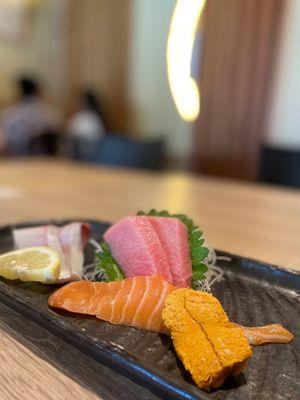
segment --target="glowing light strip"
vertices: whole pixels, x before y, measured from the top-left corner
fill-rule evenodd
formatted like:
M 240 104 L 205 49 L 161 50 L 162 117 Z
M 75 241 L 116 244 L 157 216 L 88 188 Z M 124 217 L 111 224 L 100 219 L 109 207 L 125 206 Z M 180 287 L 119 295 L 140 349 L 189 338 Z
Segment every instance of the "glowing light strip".
M 170 88 L 174 102 L 179 113 L 182 118 L 187 121 L 194 121 L 200 113 L 200 93 L 196 82 L 191 76 L 191 66 L 193 47 L 199 20 L 205 4 L 206 0 L 177 0 L 171 21 L 167 45 L 167 71 Z

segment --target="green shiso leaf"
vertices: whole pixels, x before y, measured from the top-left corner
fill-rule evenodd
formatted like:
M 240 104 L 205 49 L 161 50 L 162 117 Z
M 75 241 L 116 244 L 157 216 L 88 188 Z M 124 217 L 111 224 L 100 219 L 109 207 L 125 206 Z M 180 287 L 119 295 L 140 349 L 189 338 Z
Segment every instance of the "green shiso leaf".
M 197 242 L 196 245 L 195 243 L 191 249 L 192 259 L 194 259 L 196 261 L 202 261 L 207 257 L 209 252 L 207 248 L 199 246 L 197 246 Z
M 148 212 L 139 211 L 136 215 L 145 216 L 169 217 L 178 219 L 188 228 L 188 235 L 190 252 L 191 256 L 193 275 L 192 280 L 194 285 L 197 281 L 206 279 L 205 273 L 207 272 L 207 266 L 204 262 L 207 257 L 209 253 L 209 249 L 203 246 L 204 242 L 203 234 L 197 225 L 195 225 L 192 219 L 187 216 L 183 214 L 170 214 L 167 210 L 160 211 L 154 210 L 156 209 L 152 209 Z
M 104 273 L 104 280 L 107 281 L 119 281 L 124 279 L 125 277 L 123 272 L 114 259 L 107 244 L 105 242 L 101 242 L 100 244 L 102 251 L 103 252 L 98 252 L 97 251 L 96 256 L 98 260 L 96 267 L 97 270 L 105 272 Z

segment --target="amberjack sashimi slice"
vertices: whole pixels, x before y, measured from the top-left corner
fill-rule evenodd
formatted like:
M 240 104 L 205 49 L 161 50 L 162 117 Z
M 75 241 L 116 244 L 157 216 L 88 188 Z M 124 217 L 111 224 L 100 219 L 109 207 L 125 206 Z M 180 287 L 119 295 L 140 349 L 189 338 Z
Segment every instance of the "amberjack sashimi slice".
M 90 228 L 89 224 L 78 222 L 74 222 L 63 226 L 47 225 L 13 229 L 14 246 L 19 249 L 35 246 L 49 246 L 59 253 L 61 261 L 61 268 L 60 275 L 57 281 L 61 283 L 74 280 L 81 280 L 83 273 L 84 256 L 83 251 L 88 241 L 90 234 Z

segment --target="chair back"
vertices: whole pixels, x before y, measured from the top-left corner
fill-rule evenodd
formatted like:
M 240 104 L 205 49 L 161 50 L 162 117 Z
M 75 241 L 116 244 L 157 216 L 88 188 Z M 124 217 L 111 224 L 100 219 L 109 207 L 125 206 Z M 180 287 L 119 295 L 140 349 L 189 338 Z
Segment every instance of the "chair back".
M 279 149 L 270 147 L 264 146 L 261 152 L 259 174 L 259 179 L 261 182 L 272 183 L 292 187 L 300 187 L 300 151 L 294 150 Z
M 42 134 L 31 139 L 28 144 L 28 154 L 31 155 L 39 155 L 54 156 L 57 154 L 58 150 L 59 134 L 53 131 L 49 131 Z
M 88 161 L 101 164 L 115 166 L 158 170 L 163 168 L 165 159 L 165 143 L 163 139 L 149 140 L 141 140 L 113 134 L 109 134 L 104 137 L 96 140 L 76 139 L 72 139 L 72 154 L 73 158 L 80 160 Z

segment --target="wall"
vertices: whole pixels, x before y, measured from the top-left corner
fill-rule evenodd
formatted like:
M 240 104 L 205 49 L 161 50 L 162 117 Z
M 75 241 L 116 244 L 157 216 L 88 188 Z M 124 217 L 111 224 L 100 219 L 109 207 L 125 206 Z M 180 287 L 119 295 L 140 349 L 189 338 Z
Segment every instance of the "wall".
M 190 153 L 191 137 L 192 133 L 191 125 L 182 121 L 178 115 L 172 100 L 168 84 L 166 70 L 166 46 L 169 23 L 176 0 L 132 0 L 131 32 L 130 41 L 131 45 L 130 52 L 128 87 L 128 94 L 130 113 L 129 127 L 133 134 L 145 137 L 152 137 L 162 135 L 167 139 L 169 156 L 177 160 L 184 161 Z
M 59 105 L 64 105 L 66 93 L 65 86 L 65 82 L 66 62 L 65 64 L 66 45 L 64 37 L 65 23 L 65 16 L 67 0 L 43 0 L 31 16 L 29 30 L 27 35 L 16 40 L 0 37 L 0 57 L 1 61 L 0 66 L 1 87 L 0 94 L 0 107 L 12 101 L 15 95 L 14 87 L 15 79 L 21 74 L 27 73 L 37 76 L 44 84 L 48 96 Z
M 206 174 L 234 178 L 252 180 L 256 179 L 262 140 L 264 138 L 266 114 L 274 69 L 283 6 L 285 0 L 209 0 L 206 5 L 203 32 L 203 41 L 201 67 L 201 95 L 202 107 L 200 116 L 195 125 L 194 166 L 196 171 Z
M 126 97 L 127 63 L 128 45 L 127 41 L 128 33 L 128 25 L 130 9 L 130 0 L 71 0 L 70 15 L 70 46 L 69 61 L 70 97 L 70 106 L 74 105 L 74 99 L 82 89 L 92 88 L 99 94 L 109 130 L 123 132 L 127 130 L 127 101 Z
M 185 160 L 189 154 L 192 133 L 190 125 L 182 121 L 178 115 L 171 97 L 167 79 L 165 58 L 167 34 L 175 0 L 74 0 L 42 0 L 32 19 L 31 31 L 28 37 L 16 42 L 0 39 L 0 74 L 1 80 L 0 107 L 11 101 L 14 95 L 14 79 L 23 72 L 37 75 L 45 84 L 45 90 L 51 99 L 59 105 L 64 106 L 69 110 L 73 108 L 78 91 L 89 86 L 94 87 L 103 98 L 107 119 L 111 122 L 110 129 L 116 131 L 124 131 L 144 137 L 162 135 L 167 138 L 170 157 L 179 160 Z
M 272 100 L 268 120 L 268 125 L 266 141 L 270 145 L 278 147 L 300 149 L 300 44 L 300 0 L 286 0 L 285 5 L 286 7 L 282 29 L 280 49 L 277 65 L 277 69 L 274 81 L 272 93 Z

